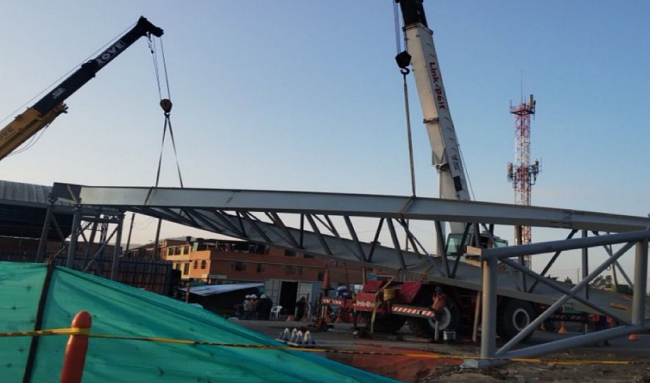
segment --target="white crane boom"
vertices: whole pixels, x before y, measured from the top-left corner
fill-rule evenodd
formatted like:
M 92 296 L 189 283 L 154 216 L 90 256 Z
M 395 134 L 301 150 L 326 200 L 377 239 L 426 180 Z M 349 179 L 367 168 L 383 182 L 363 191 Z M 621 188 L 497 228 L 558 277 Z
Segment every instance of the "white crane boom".
M 411 58 L 410 62 L 415 78 L 420 101 L 432 151 L 433 163 L 438 172 L 439 184 L 439 198 L 467 201 L 471 199 L 468 190 L 466 177 L 456 134 L 451 115 L 433 39 L 433 33 L 428 27 L 423 7 L 422 0 L 395 0 L 400 4 L 404 21 L 404 28 L 407 44 L 407 51 Z

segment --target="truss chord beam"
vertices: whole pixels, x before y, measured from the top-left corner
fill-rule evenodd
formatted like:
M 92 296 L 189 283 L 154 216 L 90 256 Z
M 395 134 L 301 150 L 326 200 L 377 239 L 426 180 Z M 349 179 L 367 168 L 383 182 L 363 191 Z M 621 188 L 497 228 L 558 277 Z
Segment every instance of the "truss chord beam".
M 356 251 L 360 258 L 363 262 L 367 262 L 366 256 L 361 245 L 355 229 L 349 216 L 343 216 L 343 218 L 346 224 L 348 230 L 354 242 L 355 247 Z
M 597 276 L 601 273 L 611 264 L 633 246 L 635 242 L 630 242 L 618 251 L 614 257 L 609 258 L 599 266 L 592 271 L 588 276 L 570 290 L 570 295 L 564 295 L 548 308 L 545 312 L 530 323 L 527 327 L 508 342 L 495 354 L 499 357 L 518 343 L 541 324 L 549 316 L 556 311 L 571 298 L 580 301 L 584 298 L 578 296 L 577 294 Z M 545 284 L 549 284 L 549 281 L 544 280 L 531 271 L 527 270 L 536 276 L 533 276 Z M 627 325 L 628 321 L 623 320 L 614 314 L 612 318 L 619 320 Z M 600 308 L 595 308 L 599 312 L 605 312 Z M 517 263 L 512 263 L 514 267 Z
M 528 254 L 533 255 L 543 254 L 560 250 L 571 250 L 592 247 L 598 247 L 607 244 L 612 244 L 632 242 L 636 242 L 650 237 L 650 231 L 646 230 L 642 230 L 597 237 L 579 238 L 570 241 L 560 240 L 534 244 L 522 245 L 514 247 L 493 249 L 478 249 L 476 248 L 468 249 L 472 255 L 477 255 L 486 258 L 515 258 L 519 256 Z
M 401 249 L 401 246 L 398 239 L 392 219 L 387 219 L 387 223 L 395 249 L 399 258 L 402 269 L 406 270 L 408 269 L 404 258 L 404 255 Z
M 75 186 L 78 196 L 61 196 L 65 200 L 76 199 L 82 201 L 83 205 L 100 205 L 111 207 L 142 205 L 154 207 L 213 208 L 218 210 L 293 213 L 344 215 L 364 217 L 413 219 L 515 225 L 522 225 L 534 227 L 551 227 L 584 230 L 595 230 L 616 232 L 645 229 L 650 226 L 649 218 L 530 206 L 522 206 L 481 202 L 459 201 L 418 197 L 414 197 L 407 210 L 402 212 L 401 209 L 411 197 L 322 193 L 239 190 L 228 190 L 156 188 L 147 199 L 150 188 L 102 187 Z M 64 188 L 69 185 L 55 184 L 54 189 Z

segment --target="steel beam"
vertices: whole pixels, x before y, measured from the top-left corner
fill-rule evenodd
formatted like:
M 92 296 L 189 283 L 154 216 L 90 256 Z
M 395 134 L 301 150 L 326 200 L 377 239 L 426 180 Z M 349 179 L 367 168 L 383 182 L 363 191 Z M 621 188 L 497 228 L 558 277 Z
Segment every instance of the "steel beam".
M 95 187 L 60 184 L 55 184 L 54 190 L 61 191 L 61 197 L 72 201 L 76 199 L 85 205 L 98 205 L 119 207 L 131 206 L 209 208 L 224 210 L 262 212 L 323 214 L 368 217 L 401 218 L 406 219 L 517 225 L 617 232 L 639 230 L 650 227 L 650 218 L 589 212 L 574 210 L 466 201 L 457 201 L 432 198 L 350 194 L 240 190 L 115 187 Z
M 124 215 L 119 215 L 119 222 L 116 229 L 117 233 L 113 251 L 113 257 L 111 270 L 110 277 L 111 280 L 116 280 L 118 276 L 119 265 L 120 259 L 120 252 L 121 242 L 123 227 L 123 221 Z
M 79 229 L 81 221 L 81 212 L 79 209 L 75 209 L 73 218 L 72 231 L 70 239 L 70 245 L 68 249 L 68 255 L 66 263 L 66 267 L 73 268 L 76 253 L 76 249 L 79 233 Z
M 609 258 L 593 271 L 584 279 L 573 287 L 570 291 L 555 302 L 541 315 L 531 322 L 527 327 L 508 342 L 497 352 L 496 356 L 501 356 L 507 351 L 520 342 L 529 334 L 537 328 L 553 313 L 559 309 L 571 298 L 578 300 L 583 299 L 576 294 L 590 283 L 593 279 L 601 273 L 611 264 L 634 245 L 630 243 L 625 246 L 616 253 L 614 257 Z
M 623 326 L 590 333 L 585 335 L 581 335 L 547 343 L 524 348 L 497 355 L 501 358 L 533 358 L 538 356 L 593 344 L 602 341 L 627 336 L 631 334 L 643 331 L 642 327 L 637 325 L 631 326 Z
M 632 323 L 638 325 L 643 324 L 645 319 L 646 290 L 648 275 L 648 239 L 646 238 L 636 244 L 635 263 L 634 274 L 635 278 L 634 283 L 633 297 L 632 314 Z
M 540 282 L 566 295 L 571 299 L 572 298 L 590 308 L 605 315 L 625 324 L 629 324 L 629 322 L 615 314 L 598 306 L 587 299 L 580 296 L 556 282 L 550 279 L 547 279 L 538 275 L 534 272 L 526 268 L 521 266 L 510 260 L 502 260 L 501 262 L 505 263 L 527 275 Z M 546 319 L 555 312 L 549 312 L 549 315 L 543 319 Z
M 497 262 L 495 259 L 487 259 L 482 262 L 482 272 L 483 276 L 482 283 L 482 316 L 481 339 L 481 347 L 480 354 L 481 358 L 491 358 L 495 356 L 496 346 L 496 329 L 497 307 L 497 272 L 496 274 Z
M 558 250 L 549 261 L 540 274 L 543 278 L 550 269 L 562 252 L 562 250 Z M 566 240 L 570 240 L 577 232 L 577 230 L 572 230 L 568 236 L 567 236 Z M 532 293 L 534 292 L 535 288 L 539 282 L 535 281 L 531 287 L 530 286 L 529 292 Z
M 587 247 L 593 247 L 619 243 L 640 241 L 650 237 L 650 231 L 646 230 L 642 230 L 605 236 L 574 239 L 570 241 L 563 240 L 524 245 L 514 247 L 485 249 L 473 247 L 468 248 L 468 253 L 485 258 L 513 258 L 522 255 L 535 255 L 566 250 L 581 249 Z

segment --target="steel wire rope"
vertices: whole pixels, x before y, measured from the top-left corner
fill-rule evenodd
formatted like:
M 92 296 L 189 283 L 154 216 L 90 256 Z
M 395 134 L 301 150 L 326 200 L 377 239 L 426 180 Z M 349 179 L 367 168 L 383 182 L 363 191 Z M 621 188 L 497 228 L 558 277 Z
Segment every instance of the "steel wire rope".
M 407 76 L 411 71 L 407 68 L 403 68 L 399 71 L 402 75 L 403 81 L 404 100 L 406 123 L 409 158 L 412 197 L 416 197 L 416 183 L 414 165 L 414 160 L 412 138 L 412 133 L 408 92 L 408 87 Z M 399 18 L 399 10 L 396 2 L 393 2 L 393 6 L 394 24 L 395 32 L 396 52 L 399 57 L 402 51 L 401 39 L 402 41 L 401 30 L 401 26 Z M 409 220 L 405 220 L 405 250 L 408 251 L 409 247 L 408 232 L 409 224 Z M 404 45 L 406 48 L 406 36 L 404 36 Z
M 160 82 L 160 70 L 158 62 L 156 46 L 155 42 L 149 35 L 149 45 L 152 57 L 161 106 L 163 108 L 165 117 L 162 140 L 158 164 L 155 187 L 159 186 L 160 177 L 162 166 L 162 161 L 164 150 L 164 145 L 166 136 L 167 128 L 169 128 L 169 132 L 174 152 L 179 180 L 181 188 L 184 188 L 182 176 L 174 134 L 170 116 L 171 107 L 172 107 L 169 81 L 168 74 L 164 52 L 164 46 L 162 42 L 162 37 L 160 40 L 160 48 L 161 52 L 165 86 L 167 93 L 166 98 L 163 98 L 162 89 Z

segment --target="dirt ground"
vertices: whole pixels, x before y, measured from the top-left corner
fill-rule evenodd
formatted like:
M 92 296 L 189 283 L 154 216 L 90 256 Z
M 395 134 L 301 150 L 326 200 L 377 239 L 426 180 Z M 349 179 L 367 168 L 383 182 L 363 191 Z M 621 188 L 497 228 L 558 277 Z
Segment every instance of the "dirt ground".
M 352 350 L 359 351 L 360 355 L 327 354 L 328 358 L 365 370 L 401 381 L 419 383 L 450 382 L 477 383 L 508 382 L 599 383 L 603 382 L 626 383 L 650 382 L 650 335 L 640 335 L 638 341 L 633 342 L 626 339 L 610 340 L 611 346 L 594 345 L 542 357 L 544 361 L 540 363 L 517 362 L 496 368 L 479 370 L 461 368 L 463 357 L 478 356 L 480 346 L 468 343 L 453 345 L 433 344 L 410 337 L 408 332 L 404 332 L 401 337 L 375 337 L 371 339 L 353 339 L 349 325 L 342 324 L 327 332 L 313 333 L 317 347 L 335 350 Z M 303 327 L 302 323 L 254 321 L 240 321 L 241 324 L 274 339 L 284 327 Z M 437 358 L 420 358 L 371 355 L 362 354 L 373 351 L 404 353 L 422 352 L 437 355 Z M 531 343 L 543 343 L 564 337 L 557 334 L 536 332 Z M 589 361 L 624 361 L 630 364 L 584 363 Z M 576 361 L 580 364 L 563 365 L 561 361 Z
M 637 364 L 627 365 L 559 365 L 551 363 L 543 364 L 516 364 L 488 370 L 464 370 L 456 366 L 440 367 L 430 375 L 417 381 L 421 383 L 446 382 L 481 383 L 506 382 L 532 382 L 569 383 L 591 382 L 589 383 L 620 382 L 650 383 L 650 362 L 640 360 Z

